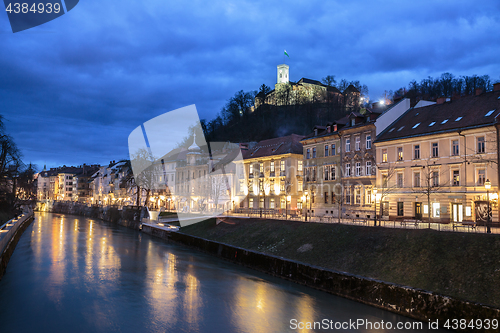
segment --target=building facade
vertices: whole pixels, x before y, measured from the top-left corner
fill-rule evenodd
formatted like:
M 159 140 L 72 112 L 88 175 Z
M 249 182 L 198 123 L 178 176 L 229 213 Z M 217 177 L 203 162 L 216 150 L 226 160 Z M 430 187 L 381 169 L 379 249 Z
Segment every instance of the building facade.
M 489 196 L 492 221 L 498 221 L 498 173 L 499 151 L 498 141 L 499 135 L 497 118 L 500 114 L 500 85 L 496 83 L 494 91 L 485 93 L 478 91 L 475 96 L 468 96 L 452 101 L 441 99 L 434 105 L 411 109 L 382 132 L 375 142 L 378 172 L 377 177 L 378 200 L 380 215 L 390 219 L 405 218 L 413 218 L 445 223 L 450 222 L 474 221 L 485 223 Z M 491 184 L 491 189 L 487 192 L 485 185 L 487 179 Z

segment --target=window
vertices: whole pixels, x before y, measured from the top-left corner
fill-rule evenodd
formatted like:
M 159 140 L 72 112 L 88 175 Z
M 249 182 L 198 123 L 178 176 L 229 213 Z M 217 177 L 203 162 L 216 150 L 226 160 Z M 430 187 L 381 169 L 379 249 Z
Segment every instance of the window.
M 434 202 L 433 204 L 432 202 L 432 217 L 440 217 L 440 203 L 438 203 Z
M 298 201 L 297 204 L 297 209 L 302 209 L 303 207 L 303 203 L 300 201 Z
M 459 186 L 459 170 L 453 170 L 453 186 Z
M 439 157 L 438 147 L 438 143 L 437 142 L 433 142 L 435 143 L 432 143 L 432 157 Z
M 397 147 L 397 160 L 399 161 L 403 161 L 403 148 L 401 147 Z
M 251 178 L 253 175 L 253 164 L 250 164 L 249 167 L 249 172 Z
M 360 203 L 361 205 L 361 190 L 358 186 L 356 189 L 355 187 L 355 204 L 359 205 Z
M 420 147 L 419 145 L 415 145 L 414 148 L 414 159 L 420 159 Z
M 404 208 L 403 204 L 405 203 L 401 202 L 397 202 L 397 216 L 403 216 L 404 214 Z
M 345 151 L 348 152 L 350 152 L 350 139 L 348 138 L 347 137 L 346 142 Z
M 360 162 L 356 162 L 355 167 L 355 175 L 357 176 L 361 176 L 361 164 Z
M 270 208 L 273 209 L 275 208 L 275 200 L 276 199 L 272 198 L 270 200 Z
M 324 157 L 325 155 L 325 157 L 329 156 L 328 151 L 329 150 L 329 146 L 327 145 L 325 145 L 324 147 L 325 153 Z
M 270 170 L 272 176 L 275 172 L 275 163 L 276 162 L 272 161 L 270 163 Z
M 442 121 L 441 124 L 445 124 L 448 120 L 449 119 L 446 119 Z
M 327 204 L 328 204 L 328 192 L 324 192 L 324 203 Z
M 312 181 L 316 181 L 316 169 L 314 166 L 312 169 Z
M 261 161 L 259 164 L 259 170 L 261 175 L 265 174 L 264 173 L 264 165 Z
M 358 151 L 360 150 L 360 138 L 358 135 L 355 139 L 355 150 Z
M 274 183 L 275 185 L 275 181 L 274 179 L 270 179 L 269 186 L 271 192 L 274 193 L 276 192 L 276 189 Z
M 402 188 L 403 186 L 403 173 L 398 173 L 397 176 L 397 187 Z
M 420 172 L 415 172 L 414 175 L 414 187 L 420 187 Z
M 346 177 L 350 177 L 351 170 L 350 167 L 350 163 L 348 163 L 347 162 L 346 167 L 345 174 L 346 172 Z
M 454 156 L 458 156 L 459 154 L 459 145 L 458 140 L 453 140 L 452 143 L 452 155 Z
M 314 147 L 312 151 L 312 158 L 316 158 L 316 148 Z
M 244 179 L 241 179 L 239 182 L 239 192 L 242 193 L 244 192 L 245 183 Z
M 460 117 L 458 117 L 454 120 L 457 121 L 458 121 L 462 119 L 461 115 Z
M 439 186 L 439 173 L 437 171 L 433 171 L 432 174 L 432 186 Z
M 334 192 L 331 192 L 331 203 L 334 204 L 336 203 L 336 197 Z
M 285 160 L 281 160 L 280 163 L 280 169 L 283 174 L 285 171 Z
M 335 180 L 336 178 L 336 166 L 331 166 L 330 171 L 330 180 Z
M 300 160 L 298 162 L 298 171 L 302 171 L 303 169 L 303 162 L 304 161 Z
M 331 167 L 327 166 L 324 166 L 324 180 L 328 180 L 329 174 L 329 168 Z
M 337 145 L 333 144 L 331 146 L 331 154 L 332 156 L 336 155 L 336 146 Z
M 286 203 L 285 198 L 281 198 L 280 203 L 280 208 L 285 209 L 286 209 Z
M 310 159 L 310 150 L 309 147 L 306 151 L 306 159 Z
M 366 138 L 366 149 L 371 149 L 371 135 L 367 135 Z
M 388 160 L 387 156 L 388 157 L 387 149 L 383 149 L 382 152 L 382 162 L 387 162 Z
M 417 128 L 420 124 L 421 123 L 419 123 L 415 124 L 412 128 L 413 129 Z
M 350 204 L 351 202 L 351 189 L 350 187 L 346 187 L 345 190 L 345 202 L 346 204 Z
M 281 180 L 280 183 L 280 191 L 284 193 L 285 193 L 285 180 Z
M 484 169 L 478 169 L 477 174 L 477 185 L 484 186 L 485 181 L 486 177 L 486 170 Z
M 365 202 L 367 204 L 372 204 L 372 190 L 368 189 L 367 191 L 366 189 Z
M 263 192 L 264 188 L 263 185 L 263 181 L 261 178 L 259 181 L 259 191 L 262 192 Z
M 264 208 L 264 198 L 260 198 L 259 203 L 259 208 Z
M 254 208 L 254 205 L 253 198 L 249 198 L 249 208 Z
M 365 175 L 367 176 L 371 176 L 371 171 L 372 163 L 371 161 L 367 161 L 366 164 L 366 170 Z
M 495 110 L 493 110 L 489 111 L 488 113 L 486 113 L 485 117 L 487 117 L 491 115 Z
M 430 123 L 429 126 L 429 127 L 433 126 L 436 122 L 434 122 L 434 121 Z
M 478 137 L 477 140 L 477 153 L 484 153 L 485 151 L 485 138 L 483 137 Z
M 298 192 L 302 192 L 303 190 L 303 183 L 302 181 L 298 181 Z

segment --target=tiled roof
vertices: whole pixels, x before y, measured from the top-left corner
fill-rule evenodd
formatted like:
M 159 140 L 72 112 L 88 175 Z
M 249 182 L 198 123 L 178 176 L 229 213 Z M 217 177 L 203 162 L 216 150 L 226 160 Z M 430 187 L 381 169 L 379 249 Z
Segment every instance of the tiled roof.
M 422 136 L 437 133 L 450 132 L 465 129 L 488 126 L 497 123 L 497 117 L 500 113 L 500 91 L 494 91 L 475 96 L 467 96 L 451 102 L 446 102 L 442 104 L 435 104 L 423 107 L 410 109 L 396 120 L 381 133 L 375 142 L 379 142 L 418 136 Z
M 296 154 L 302 154 L 303 151 L 302 144 L 299 142 L 305 137 L 300 135 L 295 134 L 291 134 L 291 135 L 283 137 L 276 138 L 265 140 L 259 142 L 252 148 L 247 150 L 243 150 L 243 158 L 248 159 L 269 156 L 285 154 L 289 153 Z

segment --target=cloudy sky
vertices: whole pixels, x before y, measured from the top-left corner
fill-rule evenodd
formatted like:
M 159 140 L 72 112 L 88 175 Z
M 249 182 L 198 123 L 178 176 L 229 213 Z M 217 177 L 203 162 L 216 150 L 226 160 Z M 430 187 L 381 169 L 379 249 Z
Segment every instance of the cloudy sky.
M 394 90 L 407 85 L 412 78 L 418 81 L 429 76 L 437 77 L 445 71 L 458 75 L 489 74 L 494 82 L 500 80 L 500 41 L 497 33 L 500 22 L 500 0 L 468 1 L 455 0 L 385 1 L 254 1 L 175 1 L 157 0 L 129 1 L 82 0 L 74 9 L 61 17 L 38 27 L 12 34 L 6 12 L 0 14 L 0 114 L 4 116 L 7 130 L 14 138 L 24 156 L 24 161 L 52 167 L 64 164 L 103 163 L 128 157 L 127 137 L 135 128 L 151 118 L 184 106 L 195 103 L 201 118 L 212 119 L 228 99 L 238 90 L 256 90 L 263 83 L 273 87 L 276 81 L 276 66 L 283 62 L 283 49 L 288 51 L 291 80 L 296 81 L 303 77 L 319 80 L 327 75 L 358 81 L 368 86 L 370 99 L 378 99 L 385 90 Z

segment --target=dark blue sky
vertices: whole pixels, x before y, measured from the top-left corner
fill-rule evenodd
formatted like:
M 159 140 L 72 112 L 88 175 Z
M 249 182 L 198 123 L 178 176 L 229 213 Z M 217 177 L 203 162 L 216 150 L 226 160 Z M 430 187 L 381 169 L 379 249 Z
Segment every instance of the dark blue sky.
M 6 119 L 7 129 L 23 153 L 25 162 L 34 162 L 40 166 L 75 165 L 85 163 L 103 163 L 128 157 L 127 138 L 131 131 L 144 122 L 162 113 L 195 103 L 201 118 L 212 119 L 229 98 L 238 90 L 256 90 L 263 83 L 273 87 L 276 80 L 276 66 L 283 62 L 283 49 L 288 51 L 291 80 L 295 81 L 303 77 L 319 80 L 327 75 L 358 81 L 368 86 L 371 100 L 378 99 L 385 90 L 394 90 L 407 85 L 412 78 L 418 81 L 429 76 L 438 77 L 443 71 L 457 75 L 489 74 L 494 82 L 500 79 L 500 47 L 498 29 L 500 25 L 500 4 L 499 0 L 473 1 L 276 1 L 199 1 L 131 0 L 113 1 L 82 0 L 72 11 L 49 23 L 15 34 L 11 32 L 6 12 L 0 14 L 0 112 Z

